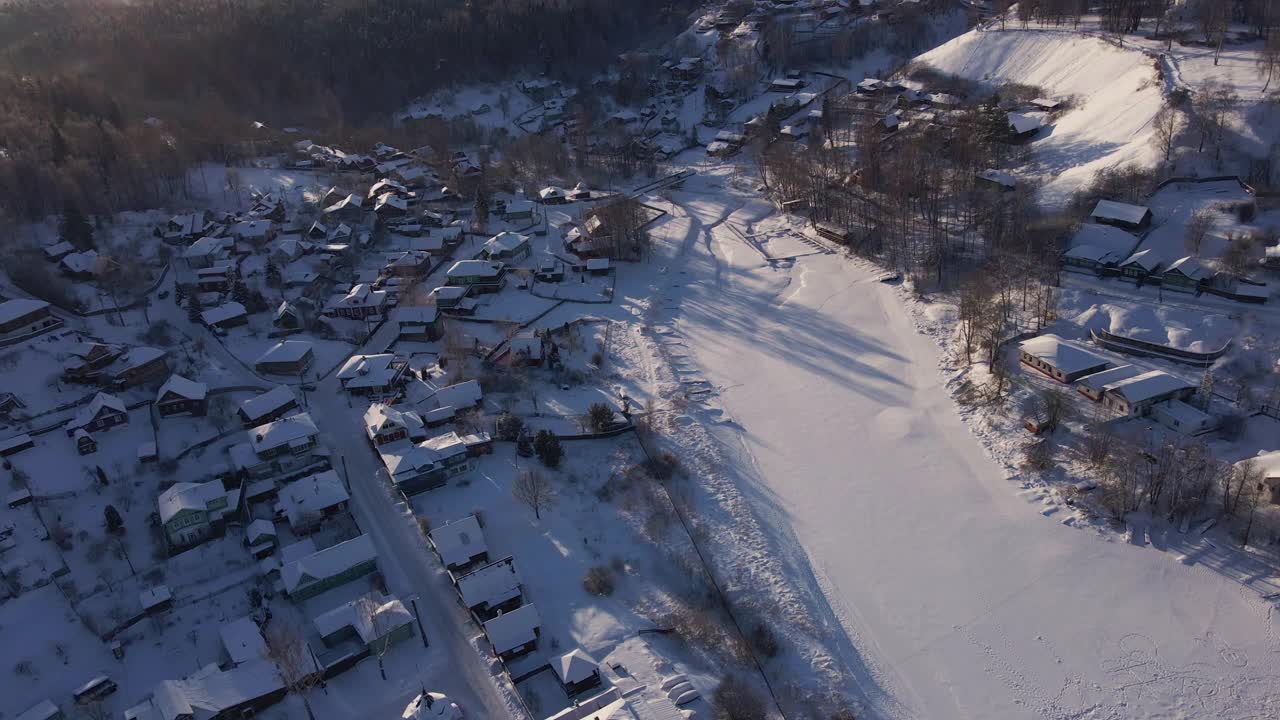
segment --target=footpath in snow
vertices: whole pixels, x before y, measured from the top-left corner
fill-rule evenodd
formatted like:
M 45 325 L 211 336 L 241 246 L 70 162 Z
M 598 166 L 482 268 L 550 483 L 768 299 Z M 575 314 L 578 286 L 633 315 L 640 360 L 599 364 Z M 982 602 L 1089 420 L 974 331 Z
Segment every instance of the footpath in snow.
M 684 373 L 694 366 L 718 393 L 705 404 L 692 403 L 679 423 L 711 424 L 729 474 L 773 537 L 766 539 L 807 558 L 813 577 L 792 577 L 795 587 L 817 585 L 823 597 L 811 608 L 819 625 L 833 615 L 848 637 L 831 641 L 841 670 L 878 716 L 934 718 L 1035 718 L 1275 717 L 1280 707 L 1280 637 L 1269 605 L 1246 587 L 1174 550 L 1182 537 L 1153 537 L 1145 548 L 1071 528 L 1041 514 L 990 458 L 963 423 L 942 383 L 934 340 L 919 334 L 892 290 L 838 255 L 815 255 L 772 265 L 720 223 L 726 216 L 741 227 L 765 216 L 742 206 L 760 201 L 725 191 L 706 195 L 695 185 L 674 198 L 697 222 L 702 238 L 684 245 L 680 281 L 667 283 L 651 312 L 659 343 L 678 335 Z M 768 234 L 770 218 L 751 228 Z

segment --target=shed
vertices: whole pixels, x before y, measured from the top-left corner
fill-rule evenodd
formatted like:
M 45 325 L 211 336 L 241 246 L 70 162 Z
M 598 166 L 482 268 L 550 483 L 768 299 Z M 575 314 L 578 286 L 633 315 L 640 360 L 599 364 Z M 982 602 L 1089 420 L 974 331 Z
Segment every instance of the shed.
M 1146 227 L 1152 218 L 1151 211 L 1148 207 L 1108 200 L 1099 200 L 1090 215 L 1090 220 L 1098 223 L 1112 225 L 1128 229 L 1138 229 Z

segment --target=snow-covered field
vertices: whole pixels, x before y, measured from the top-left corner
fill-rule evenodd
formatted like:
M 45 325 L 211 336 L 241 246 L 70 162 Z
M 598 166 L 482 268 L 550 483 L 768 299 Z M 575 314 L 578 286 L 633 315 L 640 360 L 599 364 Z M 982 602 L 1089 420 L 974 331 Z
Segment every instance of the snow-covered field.
M 1072 107 L 1056 118 L 1033 140 L 1034 164 L 1026 171 L 1045 180 L 1041 200 L 1050 205 L 1065 202 L 1073 191 L 1088 183 L 1098 170 L 1128 163 L 1149 165 L 1156 159 L 1149 123 L 1164 102 L 1151 58 L 1135 49 L 1119 49 L 1097 38 L 1058 31 L 986 31 L 969 32 L 916 58 L 944 73 L 957 75 L 990 88 L 1009 83 L 1038 86 L 1055 99 L 1070 100 Z
M 780 557 L 755 559 L 755 593 L 792 593 L 806 600 L 815 623 L 834 619 L 844 636 L 827 639 L 831 657 L 790 658 L 790 662 L 843 676 L 873 716 L 978 718 L 1057 717 L 1121 718 L 1267 716 L 1280 707 L 1279 630 L 1267 602 L 1231 578 L 1230 556 L 1198 538 L 1169 532 L 1138 548 L 1106 535 L 1065 527 L 1042 496 L 991 460 L 959 416 L 937 370 L 938 348 L 919 332 L 893 290 L 835 254 L 799 258 L 792 267 L 771 266 L 718 223 L 726 218 L 743 228 L 768 214 L 758 198 L 701 175 L 676 201 L 681 210 L 669 221 L 672 240 L 693 234 L 652 300 L 653 339 L 675 354 L 680 371 L 700 374 L 716 392 L 684 410 L 672 409 L 675 425 L 707 424 L 715 441 L 700 452 L 716 453 L 720 472 L 733 482 L 765 536 L 733 544 L 731 527 L 723 526 L 725 554 L 746 562 L 763 544 Z M 772 217 L 751 228 L 758 232 L 779 230 Z M 810 573 L 770 576 L 782 567 Z

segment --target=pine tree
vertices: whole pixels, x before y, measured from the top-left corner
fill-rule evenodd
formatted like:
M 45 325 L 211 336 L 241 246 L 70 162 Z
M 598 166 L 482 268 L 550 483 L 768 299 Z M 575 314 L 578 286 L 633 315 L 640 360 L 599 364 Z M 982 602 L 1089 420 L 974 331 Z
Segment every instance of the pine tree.
M 194 291 L 189 298 L 187 306 L 187 313 L 188 319 L 191 323 L 195 324 L 200 322 L 200 318 L 203 308 L 199 293 Z
M 66 141 L 56 124 L 50 123 L 50 153 L 53 164 L 60 165 L 65 161 L 68 153 L 68 146 Z
M 94 245 L 94 230 L 92 225 L 81 211 L 74 207 L 68 207 L 64 212 L 59 224 L 59 233 L 62 240 L 70 243 L 81 251 L 92 249 Z

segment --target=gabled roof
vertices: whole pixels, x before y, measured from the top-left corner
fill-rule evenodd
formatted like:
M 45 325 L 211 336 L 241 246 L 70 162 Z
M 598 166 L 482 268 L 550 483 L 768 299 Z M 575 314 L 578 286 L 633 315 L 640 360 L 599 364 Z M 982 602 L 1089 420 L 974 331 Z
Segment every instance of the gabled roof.
M 319 431 L 308 413 L 301 413 L 283 418 L 248 431 L 249 441 L 255 453 L 260 453 L 317 435 Z
M 1100 392 L 1109 384 L 1134 377 L 1142 372 L 1139 368 L 1126 364 L 1088 375 L 1078 380 L 1076 384 L 1085 388 Z
M 404 363 L 397 363 L 397 358 L 394 354 L 386 353 L 374 355 L 354 355 L 347 360 L 337 373 L 337 377 L 345 388 L 374 387 L 382 387 L 392 382 L 396 377 L 404 372 Z
M 369 644 L 412 622 L 413 617 L 408 611 L 402 601 L 394 597 L 381 597 L 374 593 L 369 593 L 358 598 L 353 599 L 317 616 L 313 621 L 320 635 L 325 638 L 350 626 L 364 643 Z
M 455 263 L 447 272 L 447 277 L 479 277 L 486 278 L 497 277 L 502 271 L 504 267 L 503 263 L 477 260 L 463 260 Z
M 377 560 L 377 553 L 370 536 L 362 535 L 355 538 L 335 545 L 284 565 L 282 569 L 282 578 L 287 592 L 292 593 L 304 586 L 314 582 L 336 576 L 361 564 Z
M 1188 256 L 1179 259 L 1168 266 L 1164 271 L 1165 274 L 1174 273 L 1178 273 L 1190 279 L 1198 280 L 1211 274 L 1199 261 L 1192 257 Z
M 122 400 L 116 396 L 105 393 L 99 391 L 88 405 L 79 412 L 69 426 L 73 428 L 82 427 L 95 419 L 104 409 L 127 415 L 127 409 Z
M 285 340 L 273 346 L 256 359 L 255 364 L 270 362 L 274 363 L 281 362 L 287 363 L 300 361 L 306 354 L 312 350 L 312 343 L 307 341 L 293 340 Z
M 335 470 L 326 470 L 306 477 L 288 484 L 279 492 L 279 499 L 291 527 L 296 527 L 306 522 L 309 515 L 316 514 L 349 501 L 349 495 Z
M 510 556 L 457 578 L 457 586 L 466 607 L 473 608 L 486 604 L 490 607 L 495 607 L 520 595 L 520 581 Z
M 499 654 L 519 647 L 535 640 L 541 623 L 540 618 L 533 604 L 526 604 L 516 609 L 498 616 L 484 623 L 484 631 Z
M 48 302 L 24 298 L 17 298 L 0 303 L 0 323 L 6 323 L 50 307 Z
M 157 400 L 162 400 L 168 393 L 172 393 L 182 398 L 190 400 L 204 400 L 207 395 L 207 384 L 200 382 L 194 381 L 174 373 L 160 388 L 157 394 Z
M 1161 264 L 1161 258 L 1154 250 L 1149 248 L 1135 253 L 1130 256 L 1119 265 L 1123 267 L 1132 265 L 1140 267 L 1148 272 L 1152 272 Z
M 223 304 L 202 312 L 201 319 L 205 324 L 210 326 L 248 315 L 243 305 L 237 302 L 228 302 Z
M 200 483 L 182 482 L 176 483 L 160 494 L 157 500 L 157 507 L 161 522 L 165 523 L 178 514 L 186 510 L 204 511 L 215 500 L 229 496 L 229 492 L 223 487 L 221 480 Z
M 1038 118 L 1021 114 L 1020 113 L 1010 112 L 1007 116 L 1008 123 L 1013 132 L 1019 135 L 1032 132 L 1037 130 L 1043 125 Z
M 1020 342 L 1021 350 L 1068 374 L 1108 364 L 1106 359 L 1078 345 L 1053 334 L 1046 334 Z
M 483 247 L 484 251 L 491 255 L 510 252 L 513 252 L 522 246 L 528 246 L 529 237 L 524 235 L 507 231 L 505 231 L 487 240 Z
M 1195 389 L 1195 385 L 1162 371 L 1155 370 L 1111 383 L 1105 386 L 1106 391 L 1120 396 L 1130 403 L 1135 403 L 1186 389 Z
M 232 664 L 237 666 L 249 662 L 266 658 L 268 654 L 267 644 L 258 625 L 249 616 L 245 616 L 225 624 L 218 630 L 224 648 Z
M 244 401 L 240 404 L 240 410 L 250 421 L 267 415 L 292 402 L 296 404 L 297 399 L 292 390 L 285 386 L 277 386 L 271 390 Z
M 423 306 L 401 306 L 392 311 L 391 318 L 401 325 L 430 324 L 435 322 L 440 315 L 435 305 L 425 305 Z
M 382 403 L 372 403 L 364 414 L 364 423 L 366 431 L 370 438 L 389 429 L 405 429 L 410 437 L 419 436 L 424 432 L 424 424 L 422 418 L 415 412 L 411 410 L 404 410 Z
M 1150 211 L 1147 207 L 1134 205 L 1110 200 L 1100 200 L 1090 215 L 1092 217 L 1114 220 L 1136 225 L 1141 223 Z
M 435 408 L 449 407 L 462 408 L 472 407 L 480 402 L 483 398 L 482 390 L 477 380 L 470 380 L 437 389 L 435 393 L 426 399 L 427 403 L 434 404 Z

